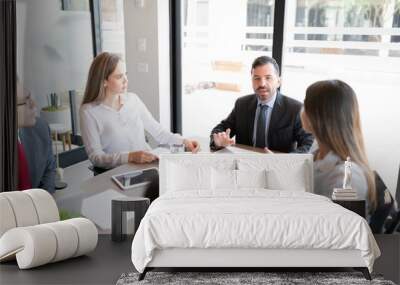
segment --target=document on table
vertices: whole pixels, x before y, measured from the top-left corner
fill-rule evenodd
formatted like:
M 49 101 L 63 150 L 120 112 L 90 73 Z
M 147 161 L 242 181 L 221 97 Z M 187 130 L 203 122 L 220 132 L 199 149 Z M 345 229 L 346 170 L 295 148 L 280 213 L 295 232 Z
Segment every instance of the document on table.
M 234 154 L 247 153 L 253 153 L 251 154 L 257 153 L 252 150 L 248 150 L 246 149 L 233 146 L 229 146 L 217 151 L 217 153 L 223 153 L 221 154 L 228 153 Z

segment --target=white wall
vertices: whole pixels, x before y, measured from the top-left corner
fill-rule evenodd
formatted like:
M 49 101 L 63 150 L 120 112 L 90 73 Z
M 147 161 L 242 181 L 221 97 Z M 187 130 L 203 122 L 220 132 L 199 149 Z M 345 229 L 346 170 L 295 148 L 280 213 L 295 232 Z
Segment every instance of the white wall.
M 31 92 L 40 107 L 47 106 L 46 96 L 53 91 L 57 93 L 71 90 L 84 90 L 89 66 L 93 58 L 90 11 L 62 11 L 60 1 L 53 0 L 17 0 L 17 53 L 18 70 L 21 74 L 21 80 Z
M 169 7 L 168 1 L 162 0 L 149 0 L 143 1 L 144 7 L 138 7 L 137 3 L 142 1 L 124 0 L 124 7 L 125 31 L 126 43 L 126 65 L 128 74 L 129 84 L 128 90 L 137 94 L 142 100 L 153 115 L 165 128 L 170 129 L 170 102 L 169 41 Z M 138 51 L 138 39 L 146 39 L 146 51 Z M 145 72 L 138 71 L 143 65 L 147 65 L 149 71 Z

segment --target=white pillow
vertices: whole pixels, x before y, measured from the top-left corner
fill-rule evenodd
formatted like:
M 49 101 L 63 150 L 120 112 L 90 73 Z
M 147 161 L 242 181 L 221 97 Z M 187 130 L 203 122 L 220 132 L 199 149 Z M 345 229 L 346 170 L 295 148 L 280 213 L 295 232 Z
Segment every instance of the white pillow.
M 287 168 L 273 169 L 266 170 L 266 174 L 268 183 L 268 189 L 279 190 L 302 191 L 306 191 L 307 187 L 307 182 L 306 168 L 304 163 L 296 163 Z
M 212 188 L 215 190 L 229 190 L 231 191 L 236 190 L 236 170 L 226 169 L 220 169 L 212 168 Z
M 265 169 L 261 170 L 236 170 L 237 188 L 267 188 L 267 180 L 266 173 Z
M 182 191 L 189 190 L 200 189 L 211 190 L 211 171 L 210 167 L 205 167 L 191 164 L 191 165 L 180 164 L 170 163 L 168 166 L 167 191 Z

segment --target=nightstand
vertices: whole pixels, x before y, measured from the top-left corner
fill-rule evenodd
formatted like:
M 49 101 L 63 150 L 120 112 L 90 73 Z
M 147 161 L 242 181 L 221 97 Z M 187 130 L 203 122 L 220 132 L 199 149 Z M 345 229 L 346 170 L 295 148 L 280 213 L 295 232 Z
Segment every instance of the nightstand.
M 333 202 L 338 204 L 345 208 L 354 212 L 364 218 L 366 217 L 366 205 L 365 200 L 332 200 Z
M 134 211 L 135 220 L 135 224 L 134 235 L 137 230 L 141 221 L 145 214 L 150 204 L 150 199 L 142 197 L 119 197 L 121 198 L 116 198 L 112 200 L 112 234 L 111 236 L 113 241 L 122 241 L 126 239 L 126 235 L 122 233 L 123 221 L 122 216 L 124 212 Z

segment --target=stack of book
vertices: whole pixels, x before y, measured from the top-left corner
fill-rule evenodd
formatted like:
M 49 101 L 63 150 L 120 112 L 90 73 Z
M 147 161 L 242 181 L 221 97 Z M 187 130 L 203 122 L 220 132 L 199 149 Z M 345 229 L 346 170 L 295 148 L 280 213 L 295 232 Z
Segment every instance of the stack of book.
M 353 189 L 334 188 L 332 195 L 332 200 L 357 200 L 357 192 Z

